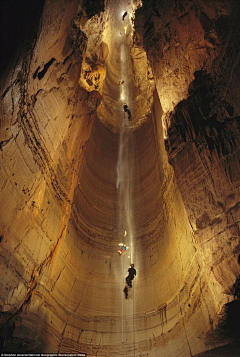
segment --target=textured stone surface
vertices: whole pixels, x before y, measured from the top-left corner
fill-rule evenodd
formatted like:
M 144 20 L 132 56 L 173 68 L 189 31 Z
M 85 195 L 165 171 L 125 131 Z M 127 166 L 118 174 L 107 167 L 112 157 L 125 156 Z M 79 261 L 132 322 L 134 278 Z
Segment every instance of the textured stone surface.
M 3 352 L 85 353 L 89 356 L 162 356 L 166 357 L 209 356 L 234 356 L 239 347 L 239 329 L 233 319 L 239 320 L 239 300 L 235 300 L 235 281 L 239 273 L 239 87 L 239 5 L 237 1 L 120 1 L 110 1 L 46 0 L 42 9 L 37 7 L 38 31 L 35 35 L 24 32 L 18 39 L 25 46 L 13 49 L 14 58 L 1 79 L 0 184 L 0 277 L 0 345 Z M 123 291 L 125 275 L 130 262 L 129 255 L 136 265 L 137 273 L 129 299 L 125 301 Z M 124 257 L 117 254 L 118 243 L 123 239 L 130 249 Z M 133 117 L 131 123 L 124 119 L 123 105 L 127 101 Z M 126 10 L 128 14 L 123 22 L 121 13 Z

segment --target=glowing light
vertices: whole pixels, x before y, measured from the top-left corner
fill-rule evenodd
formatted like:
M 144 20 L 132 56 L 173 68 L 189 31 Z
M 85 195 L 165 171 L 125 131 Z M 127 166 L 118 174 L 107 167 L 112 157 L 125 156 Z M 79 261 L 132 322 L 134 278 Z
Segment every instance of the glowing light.
M 127 231 L 124 232 L 124 238 L 127 234 Z
M 126 244 L 122 243 L 117 244 L 121 247 L 125 247 L 123 248 L 129 249 L 129 248 Z
M 126 251 L 130 248 L 129 247 L 122 243 L 119 243 L 120 249 L 116 252 L 120 255 L 125 255 Z

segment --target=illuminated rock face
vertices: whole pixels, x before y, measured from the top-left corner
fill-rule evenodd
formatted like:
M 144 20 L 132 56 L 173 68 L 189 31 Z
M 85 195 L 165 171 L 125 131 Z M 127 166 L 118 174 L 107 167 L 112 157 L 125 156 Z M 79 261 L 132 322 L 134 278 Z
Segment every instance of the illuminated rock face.
M 23 45 L 3 72 L 1 84 L 1 170 L 0 247 L 1 263 L 0 316 L 1 320 L 0 343 L 3 352 L 85 353 L 89 356 L 193 356 L 223 344 L 222 355 L 231 357 L 238 346 L 239 327 L 232 322 L 231 317 L 239 317 L 239 301 L 234 299 L 234 284 L 239 273 L 239 57 L 238 1 L 191 2 L 159 1 L 128 2 L 61 0 L 54 2 L 47 0 L 42 8 L 29 10 L 38 26 L 38 33 L 22 33 L 20 38 Z M 127 301 L 124 297 L 125 276 L 131 259 L 135 264 L 137 274 Z M 126 101 L 134 118 L 129 122 L 122 109 Z M 121 241 L 130 247 L 122 257 L 117 252 Z M 223 325 L 218 324 L 224 308 Z M 123 21 L 121 15 L 125 10 L 129 12 Z

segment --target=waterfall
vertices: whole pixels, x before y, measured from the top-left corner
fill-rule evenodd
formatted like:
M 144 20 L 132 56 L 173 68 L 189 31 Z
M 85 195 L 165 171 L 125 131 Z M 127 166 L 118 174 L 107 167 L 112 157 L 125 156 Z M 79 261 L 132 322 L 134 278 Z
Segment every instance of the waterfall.
M 129 122 L 127 113 L 123 109 L 124 104 L 128 105 L 131 111 L 131 100 L 129 91 L 130 85 L 129 73 L 132 73 L 127 66 L 131 64 L 128 51 L 126 36 L 122 36 L 122 42 L 120 46 L 120 50 L 121 78 L 118 79 L 124 81 L 124 83 L 120 85 L 120 96 L 119 100 L 120 106 L 120 112 L 119 125 L 120 129 L 119 138 L 119 144 L 117 168 L 117 173 L 116 186 L 118 193 L 118 221 L 119 243 L 125 244 L 128 248 L 125 255 L 121 255 L 122 265 L 122 291 L 125 285 L 125 279 L 130 263 L 134 263 L 134 228 L 132 211 L 133 207 L 132 206 L 133 198 L 132 194 L 133 190 L 134 156 L 134 148 L 133 131 Z M 135 357 L 135 343 L 134 320 L 134 304 L 133 287 L 129 293 L 131 296 L 130 300 L 125 300 L 124 294 L 122 292 L 122 356 L 126 356 L 126 342 L 133 341 L 133 351 Z M 131 322 L 128 320 L 131 315 Z
M 124 256 L 121 256 L 122 262 L 122 273 L 123 283 L 122 288 L 124 287 L 127 270 L 129 266 L 133 261 L 134 257 L 133 234 L 132 200 L 132 191 L 134 163 L 133 159 L 134 155 L 133 150 L 133 136 L 126 113 L 125 114 L 122 108 L 122 116 L 120 124 L 119 146 L 117 168 L 117 177 L 116 186 L 118 190 L 118 204 L 119 226 L 119 242 L 126 244 L 129 248 Z M 135 342 L 134 333 L 134 306 L 133 302 L 127 301 L 127 305 L 123 303 L 125 299 L 123 294 L 122 303 L 122 355 L 125 356 L 125 343 L 130 338 Z M 126 317 L 129 313 L 132 317 L 132 327 L 129 326 Z M 135 355 L 135 346 L 134 348 L 134 357 Z M 122 107 L 124 102 L 122 100 Z
M 124 103 L 127 102 L 128 96 L 128 83 L 126 63 L 130 63 L 127 60 L 127 47 L 125 38 L 123 38 L 123 43 L 120 48 L 121 74 L 124 84 L 120 86 L 120 102 L 122 106 L 122 116 L 120 119 L 120 128 L 119 147 L 117 167 L 117 179 L 116 186 L 118 190 L 119 218 L 119 237 L 120 241 L 127 245 L 129 248 L 128 252 L 130 257 L 131 262 L 133 262 L 133 233 L 132 210 L 131 201 L 132 203 L 132 184 L 133 162 L 133 152 L 131 152 L 133 139 L 132 132 L 129 126 L 128 116 L 123 110 Z

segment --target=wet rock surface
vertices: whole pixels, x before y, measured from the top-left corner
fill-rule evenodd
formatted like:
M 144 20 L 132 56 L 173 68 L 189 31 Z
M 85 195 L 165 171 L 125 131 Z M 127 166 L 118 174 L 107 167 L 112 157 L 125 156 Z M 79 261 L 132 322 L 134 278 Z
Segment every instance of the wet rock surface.
M 56 2 L 47 0 L 36 14 L 39 30 L 22 38 L 30 40 L 22 53 L 17 46 L 13 61 L 1 82 L 0 181 L 0 247 L 1 269 L 0 318 L 0 350 L 6 353 L 85 353 L 89 356 L 225 356 L 236 355 L 239 344 L 239 329 L 234 319 L 239 313 L 237 278 L 239 274 L 239 127 L 239 5 L 237 1 L 141 1 L 117 2 L 62 0 Z M 133 255 L 137 273 L 129 299 L 125 299 L 123 292 L 125 276 L 129 262 L 128 254 L 120 257 L 117 253 L 119 240 L 129 239 L 130 232 L 125 233 L 127 220 L 131 223 L 134 245 L 129 251 Z M 126 100 L 134 119 L 122 128 L 123 107 Z M 125 184 L 131 208 L 123 209 L 126 196 L 119 187 L 120 175 L 127 177 Z M 122 11 L 127 11 L 127 16 L 122 20 Z

